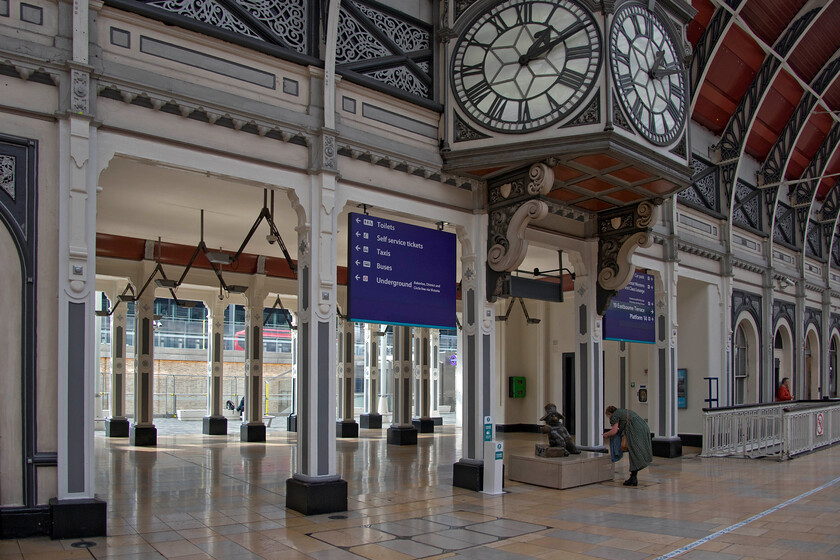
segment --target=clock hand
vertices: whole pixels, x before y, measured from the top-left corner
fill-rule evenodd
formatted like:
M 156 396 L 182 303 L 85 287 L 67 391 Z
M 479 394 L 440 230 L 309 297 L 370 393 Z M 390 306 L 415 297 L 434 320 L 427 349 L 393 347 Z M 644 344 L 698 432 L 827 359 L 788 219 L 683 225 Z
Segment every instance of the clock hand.
M 682 68 L 670 67 L 664 67 L 651 72 L 651 77 L 655 79 L 660 79 L 664 77 L 680 73 L 682 72 Z
M 553 39 L 549 41 L 550 35 L 553 28 L 549 27 L 535 34 L 536 41 L 531 45 L 526 53 L 520 56 L 519 62 L 522 66 L 527 65 L 530 61 L 543 56 L 552 50 L 558 44 L 565 41 L 586 27 L 589 23 L 580 21 L 566 29 Z
M 655 53 L 655 55 L 653 64 L 648 71 L 650 77 L 654 78 L 656 77 L 656 73 L 659 67 L 663 65 L 664 61 L 664 50 L 660 50 Z

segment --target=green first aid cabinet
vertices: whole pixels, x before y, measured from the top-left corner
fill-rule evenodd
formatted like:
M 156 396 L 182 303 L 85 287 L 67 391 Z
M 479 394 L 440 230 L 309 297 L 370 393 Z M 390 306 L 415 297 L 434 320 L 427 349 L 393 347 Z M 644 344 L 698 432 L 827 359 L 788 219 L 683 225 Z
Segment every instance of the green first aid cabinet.
M 524 398 L 526 395 L 526 378 L 522 376 L 509 376 L 509 398 Z

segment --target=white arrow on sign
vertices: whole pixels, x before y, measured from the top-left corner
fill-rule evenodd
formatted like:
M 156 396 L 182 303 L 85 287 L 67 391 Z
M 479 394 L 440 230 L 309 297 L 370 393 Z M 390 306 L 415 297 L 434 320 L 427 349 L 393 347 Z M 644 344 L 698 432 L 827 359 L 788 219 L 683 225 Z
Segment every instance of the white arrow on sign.
M 358 232 L 355 233 L 356 237 L 360 237 L 361 233 L 360 235 L 360 232 L 356 231 Z
M 359 278 L 359 275 L 355 275 L 355 279 L 358 280 L 359 280 L 360 276 Z
M 360 262 L 359 260 L 356 260 L 355 263 L 357 266 L 361 263 Z
M 356 223 L 360 223 L 360 219 L 357 217 L 355 220 Z
M 356 245 L 355 248 L 356 251 L 359 251 L 360 250 L 360 246 Z

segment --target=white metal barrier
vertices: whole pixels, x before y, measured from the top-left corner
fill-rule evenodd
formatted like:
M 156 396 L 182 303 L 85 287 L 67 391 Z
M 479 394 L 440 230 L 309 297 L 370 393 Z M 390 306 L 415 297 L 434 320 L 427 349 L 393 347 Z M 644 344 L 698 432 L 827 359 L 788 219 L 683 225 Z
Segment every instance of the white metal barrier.
M 840 401 L 796 401 L 792 402 L 709 409 L 704 409 L 704 425 L 702 457 L 736 456 L 753 458 L 771 456 L 777 456 L 781 459 L 788 459 L 798 454 L 840 441 Z

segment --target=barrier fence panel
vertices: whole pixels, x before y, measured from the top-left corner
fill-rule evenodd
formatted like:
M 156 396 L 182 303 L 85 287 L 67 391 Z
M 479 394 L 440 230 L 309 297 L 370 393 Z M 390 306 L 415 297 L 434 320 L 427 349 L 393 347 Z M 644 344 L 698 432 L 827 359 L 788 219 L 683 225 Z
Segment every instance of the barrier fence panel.
M 704 409 L 704 425 L 702 457 L 719 457 L 730 456 L 754 458 L 776 456 L 782 459 L 789 459 L 797 454 L 810 451 L 840 441 L 840 401 L 795 401 L 791 402 L 708 409 Z

